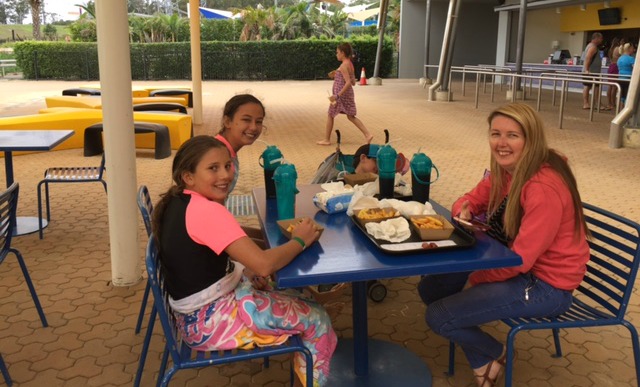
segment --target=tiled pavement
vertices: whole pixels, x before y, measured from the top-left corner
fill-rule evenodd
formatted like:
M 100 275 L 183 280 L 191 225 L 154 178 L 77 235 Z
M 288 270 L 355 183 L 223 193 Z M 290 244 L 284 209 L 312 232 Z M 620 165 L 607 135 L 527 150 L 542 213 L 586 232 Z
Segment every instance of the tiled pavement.
M 36 234 L 14 238 L 14 244 L 24 255 L 51 327 L 42 328 L 15 259 L 11 255 L 0 267 L 0 329 L 0 349 L 17 386 L 119 386 L 132 384 L 143 336 L 134 334 L 134 327 L 145 282 L 126 288 L 111 286 L 106 198 L 100 184 L 53 186 L 52 191 L 52 221 L 41 241 Z M 359 116 L 375 136 L 375 141 L 383 141 L 382 129 L 389 128 L 394 146 L 408 157 L 420 148 L 430 156 L 443 175 L 432 188 L 431 197 L 446 206 L 477 182 L 489 160 L 485 117 L 493 106 L 485 96 L 476 111 L 471 95 L 461 98 L 458 85 L 454 86 L 454 103 L 427 103 L 425 91 L 413 80 L 385 80 L 383 87 L 356 87 Z M 296 164 L 300 183 L 308 182 L 320 162 L 335 149 L 314 145 L 323 133 L 327 107 L 326 90 L 331 88 L 330 81 L 210 82 L 204 84 L 205 124 L 195 132 L 211 134 L 219 128 L 223 103 L 235 93 L 250 91 L 266 104 L 268 129 L 260 139 L 279 146 L 288 160 Z M 588 112 L 581 110 L 579 96 L 571 95 L 565 115 L 565 129 L 557 130 L 557 112 L 546 95 L 542 113 L 547 123 L 550 143 L 567 154 L 574 168 L 584 200 L 640 222 L 640 208 L 638 204 L 640 149 L 608 149 L 608 113 L 596 114 L 593 123 L 588 122 Z M 552 359 L 552 339 L 548 332 L 519 333 L 516 345 L 519 355 L 515 368 L 516 386 L 619 386 L 636 384 L 628 332 L 617 327 L 562 332 L 565 358 Z M 475 383 L 462 353 L 458 352 L 456 376 L 445 377 L 448 343 L 428 330 L 423 319 L 425 308 L 415 292 L 416 277 L 383 281 L 390 291 L 383 303 L 369 305 L 370 336 L 400 343 L 421 356 L 433 372 L 435 386 L 469 386 Z M 286 357 L 273 361 L 270 369 L 262 371 L 260 361 L 178 372 L 172 385 L 204 386 L 219 385 L 248 386 L 286 386 L 289 364 Z M 36 186 L 46 166 L 98 164 L 99 158 L 84 158 L 80 149 L 17 156 L 14 160 L 16 180 L 21 183 L 19 214 L 36 214 Z M 59 95 L 61 89 L 79 86 L 82 82 L 67 82 L 0 80 L 0 116 L 34 113 L 44 106 L 44 95 Z M 155 200 L 170 182 L 170 159 L 154 160 L 152 151 L 139 149 L 137 161 L 138 184 L 147 184 Z M 240 152 L 242 171 L 236 193 L 249 193 L 252 187 L 262 185 L 262 172 L 256 161 L 264 147 L 259 143 Z M 142 384 L 151 386 L 157 373 L 163 344 L 157 327 Z M 335 121 L 343 134 L 342 151 L 352 154 L 360 144 L 363 136 L 342 116 Z M 334 323 L 340 337 L 352 336 L 349 290 L 340 298 L 348 305 Z M 142 260 L 146 235 L 138 214 L 130 214 L 139 223 L 140 247 L 130 258 Z M 639 297 L 633 296 L 628 316 L 636 325 L 640 320 Z M 504 339 L 505 327 L 497 323 L 487 325 L 486 330 Z M 257 225 L 256 218 L 245 217 L 243 223 Z M 186 82 L 161 82 L 168 87 Z

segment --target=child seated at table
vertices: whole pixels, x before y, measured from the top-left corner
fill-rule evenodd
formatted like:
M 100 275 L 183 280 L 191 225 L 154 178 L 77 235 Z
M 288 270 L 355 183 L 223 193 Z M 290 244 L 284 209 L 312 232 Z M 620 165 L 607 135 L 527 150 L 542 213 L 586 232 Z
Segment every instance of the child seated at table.
M 160 258 L 164 269 L 170 305 L 175 314 L 182 337 L 188 345 L 197 350 L 249 349 L 255 346 L 282 344 L 292 335 L 300 335 L 304 344 L 311 352 L 314 362 L 314 385 L 326 385 L 330 361 L 337 342 L 329 317 L 323 307 L 296 294 L 272 290 L 264 279 L 289 263 L 306 247 L 318 240 L 319 234 L 308 218 L 292 231 L 292 239 L 283 245 L 264 251 L 247 235 L 224 205 L 234 173 L 229 152 L 223 143 L 211 136 L 196 136 L 184 143 L 176 153 L 172 169 L 173 185 L 161 198 L 153 214 L 153 230 L 159 244 Z M 294 359 L 294 370 L 300 381 L 305 380 L 305 358 L 297 352 Z

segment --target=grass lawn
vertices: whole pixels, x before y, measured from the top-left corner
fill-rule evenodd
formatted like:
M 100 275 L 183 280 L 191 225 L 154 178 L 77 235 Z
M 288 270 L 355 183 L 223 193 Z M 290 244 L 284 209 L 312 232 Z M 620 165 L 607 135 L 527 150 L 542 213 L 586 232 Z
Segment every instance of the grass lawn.
M 15 36 L 16 40 L 24 40 L 33 38 L 32 25 L 30 24 L 14 25 L 10 25 L 0 24 L 0 41 L 11 41 L 13 38 L 12 34 L 12 30 L 15 31 Z M 58 40 L 64 40 L 64 36 L 71 34 L 66 26 L 55 26 L 57 30 Z M 44 27 L 45 26 L 41 26 L 41 35 Z

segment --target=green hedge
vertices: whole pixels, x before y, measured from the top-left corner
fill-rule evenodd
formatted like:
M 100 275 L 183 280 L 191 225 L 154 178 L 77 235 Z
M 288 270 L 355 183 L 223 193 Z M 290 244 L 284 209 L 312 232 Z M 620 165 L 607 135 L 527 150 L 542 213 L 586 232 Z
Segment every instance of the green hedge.
M 328 40 L 310 39 L 308 40 L 244 42 L 203 42 L 201 46 L 203 79 L 234 79 L 238 80 L 253 79 L 319 79 L 326 78 L 329 71 L 338 67 L 338 63 L 335 57 L 335 49 L 342 40 Z M 17 43 L 14 48 L 18 66 L 22 68 L 24 79 L 37 79 L 92 80 L 99 79 L 97 48 L 96 43 L 65 43 L 28 41 Z M 131 44 L 131 58 L 132 78 L 136 80 L 191 79 L 190 46 L 188 42 L 173 43 Z M 360 75 L 361 66 L 366 67 L 368 76 L 372 76 L 377 47 L 377 38 L 372 36 L 354 36 L 350 41 L 357 55 L 355 63 L 356 77 Z M 391 39 L 386 38 L 383 47 L 380 71 L 381 77 L 388 77 L 392 69 L 393 47 Z

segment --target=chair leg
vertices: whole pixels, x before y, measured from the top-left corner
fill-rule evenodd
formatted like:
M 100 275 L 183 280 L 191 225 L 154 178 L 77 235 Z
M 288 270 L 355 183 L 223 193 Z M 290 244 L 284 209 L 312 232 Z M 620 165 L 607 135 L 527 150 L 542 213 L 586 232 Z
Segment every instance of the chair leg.
M 263 362 L 264 368 L 269 368 L 270 363 L 269 362 L 269 357 L 267 356 L 263 358 Z
M 522 327 L 518 326 L 510 330 L 507 336 L 506 348 L 507 352 L 507 356 L 505 370 L 505 387 L 512 387 L 513 370 L 514 354 L 514 349 L 515 335 L 520 331 Z
M 43 240 L 43 234 L 42 213 L 42 193 L 41 193 L 43 181 L 42 181 L 38 184 L 37 189 L 38 213 L 39 237 L 39 238 Z
M 632 324 L 625 320 L 623 320 L 622 323 L 629 331 L 631 335 L 632 344 L 634 353 L 634 362 L 636 371 L 637 385 L 640 386 L 640 345 L 638 333 L 636 329 Z
M 47 327 L 48 325 L 45 315 L 41 306 L 37 295 L 29 274 L 25 263 L 23 258 L 21 254 L 18 250 L 11 248 L 10 251 L 14 253 L 16 256 L 26 281 L 33 300 L 38 313 L 42 323 L 43 327 Z
M 12 381 L 9 373 L 7 368 L 1 355 L 0 356 L 0 372 L 1 372 L 8 387 L 12 387 Z
M 47 182 L 45 182 L 45 199 L 46 205 L 47 221 L 50 221 L 50 210 L 49 191 L 49 183 Z
M 104 180 L 100 180 L 104 188 L 105 192 L 106 194 L 107 192 L 107 184 Z
M 554 342 L 556 349 L 556 353 L 552 356 L 556 358 L 560 358 L 564 355 L 562 353 L 561 342 L 559 336 L 559 330 L 558 328 L 554 328 L 552 329 L 553 333 Z
M 168 343 L 166 343 L 159 371 L 157 385 L 158 387 L 163 386 L 167 386 L 171 378 L 177 370 L 173 366 L 165 376 L 165 374 L 167 363 L 168 363 L 169 351 Z
M 151 312 L 147 329 L 140 357 L 138 369 L 136 373 L 136 377 L 134 383 L 134 387 L 139 387 L 148 351 L 149 346 L 153 331 L 157 310 L 154 305 Z
M 140 332 L 142 323 L 144 316 L 148 298 L 149 297 L 150 289 L 150 283 L 151 282 L 147 281 L 145 289 L 143 296 L 140 310 L 137 322 L 135 329 L 135 334 L 138 334 Z
M 454 375 L 455 361 L 455 344 L 452 340 L 449 343 L 449 364 L 447 374 L 448 376 L 452 376 Z
M 313 359 L 311 353 L 306 347 L 303 353 L 305 357 L 306 361 L 306 385 L 308 386 L 312 386 L 314 385 L 313 372 Z

